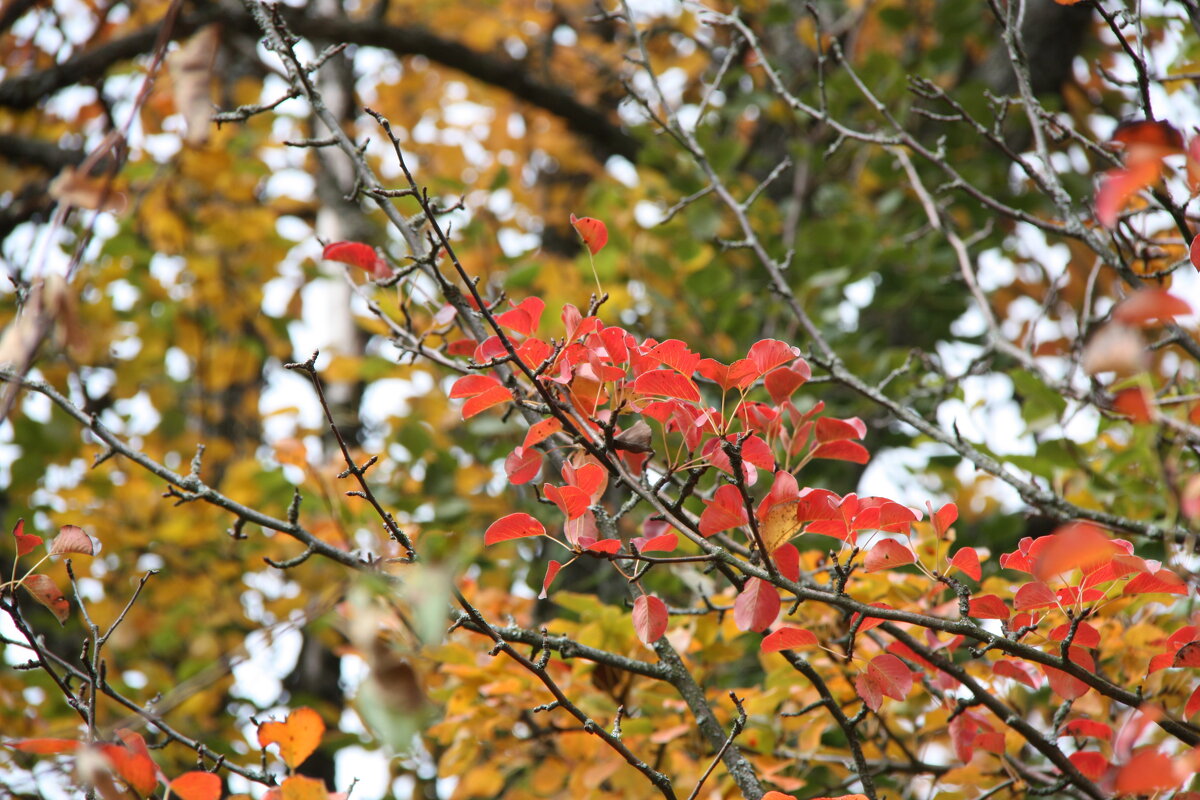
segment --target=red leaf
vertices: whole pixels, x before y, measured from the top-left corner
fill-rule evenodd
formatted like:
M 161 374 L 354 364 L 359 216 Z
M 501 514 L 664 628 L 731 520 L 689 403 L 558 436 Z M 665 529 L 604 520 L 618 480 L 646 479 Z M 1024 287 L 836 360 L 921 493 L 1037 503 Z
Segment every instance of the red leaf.
M 469 398 L 462 408 L 462 416 L 465 420 L 491 407 L 512 399 L 512 393 L 494 377 L 486 375 L 467 375 L 457 380 L 452 387 L 449 397 L 453 399 Z
M 1176 788 L 1181 784 L 1180 778 L 1175 774 L 1171 758 L 1151 746 L 1140 750 L 1118 771 L 1115 782 L 1116 793 L 1123 795 L 1147 795 Z
M 697 402 L 701 399 L 699 392 L 693 381 L 684 375 L 672 369 L 655 369 L 644 373 L 635 380 L 632 387 L 634 392 L 643 395 L 675 398 L 691 402 Z
M 511 309 L 495 317 L 497 323 L 514 331 L 524 336 L 528 336 L 537 330 L 546 302 L 535 296 L 530 296 Z
M 995 595 L 989 594 L 975 597 L 970 600 L 969 607 L 969 616 L 979 619 L 999 619 L 1004 620 L 1008 619 L 1011 613 L 1005 603 Z
M 1136 576 L 1127 583 L 1122 593 L 1124 595 L 1147 594 L 1170 594 L 1187 595 L 1187 586 L 1183 579 L 1171 571 L 1165 568 L 1160 568 L 1156 573 L 1145 572 Z
M 220 778 L 214 773 L 199 771 L 192 771 L 183 774 L 170 782 L 169 788 L 172 795 L 177 796 L 182 800 L 220 800 L 222 785 Z
M 841 460 L 865 465 L 870 459 L 870 455 L 866 448 L 856 442 L 845 440 L 822 443 L 812 452 L 812 457 L 833 460 Z
M 754 366 L 757 373 L 756 378 L 765 375 L 775 369 L 786 365 L 799 358 L 800 353 L 799 349 L 779 340 L 771 339 L 764 339 L 752 345 L 747 354 L 747 358 Z
M 765 653 L 774 653 L 782 650 L 814 645 L 818 643 L 816 636 L 806 629 L 787 626 L 784 626 L 766 636 L 761 643 L 761 650 Z
M 1189 249 L 1189 259 L 1192 265 L 1200 272 L 1200 234 L 1193 238 L 1193 239 Z
M 580 488 L 573 486 L 558 487 L 546 482 L 542 487 L 544 496 L 556 505 L 566 516 L 568 520 L 573 520 L 583 516 L 590 504 L 590 497 Z
M 499 519 L 492 523 L 485 532 L 485 545 L 491 545 L 499 542 L 526 537 L 543 535 L 545 530 L 542 524 L 527 513 L 521 512 L 515 512 Z
M 1124 389 L 1119 391 L 1114 395 L 1113 408 L 1117 413 L 1130 418 L 1134 424 L 1146 424 L 1154 421 L 1156 410 L 1151 397 L 1145 388 L 1139 386 Z
M 1086 752 L 1082 751 L 1070 754 L 1069 759 L 1079 772 L 1093 781 L 1098 780 L 1108 771 L 1109 761 L 1100 752 Z
M 1113 733 L 1111 726 L 1095 720 L 1082 718 L 1069 721 L 1064 725 L 1060 732 L 1060 736 L 1071 736 L 1079 738 L 1095 738 L 1107 741 L 1112 739 Z
M 1089 523 L 1078 522 L 1063 526 L 1050 536 L 1038 538 L 1036 553 L 1032 548 L 1030 552 L 1033 558 L 1032 574 L 1042 581 L 1069 574 L 1076 569 L 1082 569 L 1086 574 L 1112 560 L 1122 550 L 1101 529 Z
M 1084 621 L 1078 625 L 1072 645 L 1088 648 L 1100 648 L 1101 640 L 1099 632 L 1092 626 Z M 1062 642 L 1070 631 L 1070 624 L 1062 624 L 1051 631 L 1049 635 L 1052 641 Z
M 5 746 L 23 752 L 41 755 L 54 755 L 72 753 L 79 749 L 80 744 L 77 740 L 54 738 L 41 738 L 37 739 L 29 739 L 6 742 Z
M 121 744 L 104 743 L 97 746 L 97 750 L 103 755 L 119 778 L 140 797 L 147 797 L 152 794 L 157 786 L 157 769 L 151 758 L 146 753 L 136 752 Z
M 1191 668 L 1200 667 L 1200 641 L 1193 641 L 1183 645 L 1174 654 L 1171 664 L 1172 668 L 1186 667 Z
M 539 595 L 539 599 L 546 599 L 549 587 L 560 570 L 563 564 L 555 560 L 550 560 L 548 564 L 541 591 Z
M 322 258 L 358 267 L 368 272 L 376 279 L 383 279 L 389 277 L 392 273 L 392 269 L 378 254 L 375 249 L 368 245 L 360 242 L 341 241 L 330 243 L 324 247 Z
M 1001 659 L 993 663 L 992 668 L 995 674 L 1010 678 L 1022 683 L 1036 690 L 1040 684 L 1040 676 L 1028 665 L 1024 662 L 1011 659 Z
M 932 512 L 932 505 L 926 504 L 930 511 L 931 520 L 934 525 L 936 533 L 939 539 L 943 537 L 958 517 L 958 512 L 957 505 L 953 503 L 946 503 L 936 512 Z
M 21 581 L 21 585 L 39 602 L 48 608 L 61 623 L 65 623 L 70 613 L 70 606 L 69 602 L 52 579 L 44 574 L 29 574 Z
M 1188 698 L 1185 707 L 1185 719 L 1189 718 L 1196 714 L 1200 709 L 1200 686 L 1197 687 Z
M 1145 325 L 1154 321 L 1168 322 L 1179 316 L 1191 315 L 1192 310 L 1188 303 L 1164 290 L 1156 288 L 1144 288 L 1136 291 L 1116 306 L 1112 316 L 1113 320 L 1129 325 Z
M 801 360 L 797 366 L 777 369 L 769 373 L 764 380 L 765 387 L 774 402 L 779 405 L 789 398 L 801 386 L 811 378 L 811 370 L 807 362 Z
M 546 439 L 550 436 L 562 430 L 562 423 L 556 418 L 546 418 L 532 425 L 529 429 L 523 442 L 522 446 L 526 448 L 530 448 Z
M 593 542 L 584 547 L 585 551 L 613 554 L 620 550 L 623 542 L 619 539 L 605 539 Z
M 1083 696 L 1090 690 L 1090 686 L 1072 675 L 1055 668 L 1045 665 L 1041 665 L 1052 690 L 1065 700 L 1073 700 Z M 1091 655 L 1080 647 L 1070 647 L 1069 656 L 1070 661 L 1090 672 L 1094 672 L 1095 666 Z
M 912 672 L 895 656 L 886 653 L 876 656 L 868 665 L 867 670 L 856 678 L 855 685 L 859 695 L 873 711 L 878 711 L 885 696 L 902 701 L 912 688 Z
M 1139 192 L 1157 181 L 1162 171 L 1162 162 L 1157 159 L 1148 159 L 1131 164 L 1128 168 L 1111 170 L 1107 172 L 1097 192 L 1095 203 L 1097 218 L 1103 226 L 1110 228 L 1114 227 L 1121 211 L 1125 208 L 1131 198 Z
M 589 217 L 577 218 L 574 214 L 570 214 L 570 222 L 584 243 L 593 255 L 597 254 L 605 245 L 608 239 L 607 226 L 599 220 Z
M 678 535 L 673 532 L 672 532 L 646 539 L 639 537 L 633 540 L 639 553 L 654 552 L 670 552 L 676 549 L 678 545 Z
M 36 535 L 24 533 L 24 520 L 19 518 L 13 530 L 13 535 L 16 539 L 17 555 L 18 558 L 29 553 L 42 543 L 42 538 Z
M 864 564 L 866 572 L 875 572 L 907 565 L 915 562 L 915 557 L 912 551 L 896 540 L 884 539 L 874 545 L 866 556 Z
M 951 567 L 956 567 L 977 582 L 981 580 L 982 573 L 980 561 L 976 550 L 971 547 L 964 547 L 959 549 L 951 559 L 949 563 Z
M 1057 597 L 1049 587 L 1039 582 L 1023 584 L 1014 595 L 1013 606 L 1015 610 L 1022 611 L 1056 606 L 1058 601 Z
M 1126 155 L 1126 160 L 1150 157 L 1162 158 L 1166 155 L 1179 152 L 1183 149 L 1183 137 L 1169 122 L 1161 120 L 1135 120 L 1122 121 L 1112 135 L 1111 141 L 1123 145 Z M 1139 148 L 1150 153 L 1138 153 Z
M 60 528 L 59 534 L 48 544 L 48 551 L 50 555 L 75 554 L 94 555 L 94 545 L 92 540 L 82 528 L 74 525 L 65 525 Z
M 701 535 L 707 537 L 719 532 L 746 524 L 749 518 L 739 490 L 731 484 L 725 484 L 717 488 L 712 500 L 705 500 L 705 508 L 699 520 L 699 528 Z
M 795 545 L 788 543 L 776 548 L 771 555 L 780 574 L 791 581 L 798 581 L 800 572 L 799 567 L 799 554 Z
M 562 478 L 571 486 L 579 489 L 592 501 L 598 500 L 600 495 L 607 486 L 607 473 L 603 467 L 591 460 L 578 466 L 567 463 L 563 465 Z
M 751 577 L 735 600 L 734 611 L 735 623 L 739 630 L 761 632 L 770 626 L 778 616 L 781 606 L 781 599 L 774 586 L 758 578 Z
M 634 628 L 640 640 L 646 644 L 651 644 L 661 638 L 667 629 L 669 618 L 667 607 L 662 600 L 652 595 L 641 595 L 634 601 L 632 616 Z
M 877 617 L 872 617 L 868 615 L 862 622 L 857 629 L 860 634 L 880 625 L 887 620 L 883 618 Z M 884 602 L 874 602 L 869 605 L 875 608 L 893 609 L 894 607 Z M 851 624 L 858 620 L 861 615 L 857 613 L 851 618 Z
M 534 448 L 527 448 L 519 446 L 505 458 L 505 470 L 511 484 L 516 485 L 522 485 L 534 479 L 540 471 L 543 460 L 541 452 Z

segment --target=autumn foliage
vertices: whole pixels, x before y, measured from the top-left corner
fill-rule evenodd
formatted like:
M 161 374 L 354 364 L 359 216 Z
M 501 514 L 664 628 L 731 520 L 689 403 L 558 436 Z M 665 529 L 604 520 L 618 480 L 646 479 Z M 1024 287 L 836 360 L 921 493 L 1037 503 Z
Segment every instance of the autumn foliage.
M 14 3 L 0 11 L 0 178 L 0 240 L 14 285 L 0 338 L 0 507 L 10 514 L 0 548 L 0 782 L 15 795 L 133 800 L 337 800 L 597 797 L 780 800 L 1200 797 L 1200 616 L 1194 610 L 1200 515 L 1199 134 L 1187 126 L 1196 102 L 1197 14 L 1109 2 L 717 4 L 661 10 L 620 3 L 246 3 Z

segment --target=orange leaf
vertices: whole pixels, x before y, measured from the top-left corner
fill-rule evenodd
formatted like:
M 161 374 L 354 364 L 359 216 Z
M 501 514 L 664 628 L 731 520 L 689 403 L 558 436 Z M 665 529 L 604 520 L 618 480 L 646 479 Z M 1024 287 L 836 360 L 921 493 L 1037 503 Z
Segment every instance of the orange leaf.
M 1081 569 L 1088 572 L 1111 560 L 1120 550 L 1101 529 L 1092 524 L 1079 522 L 1066 525 L 1058 529 L 1048 542 L 1038 553 L 1032 568 L 1034 576 L 1043 581 Z
M 570 214 L 570 222 L 585 244 L 593 255 L 597 254 L 605 245 L 608 239 L 606 224 L 597 219 L 589 217 L 577 218 L 574 214 Z
M 203 771 L 192 771 L 183 774 L 169 783 L 170 794 L 178 796 L 181 800 L 219 800 L 222 788 L 221 780 L 216 774 Z
M 116 774 L 126 785 L 140 796 L 147 797 L 153 793 L 157 785 L 157 767 L 147 753 L 136 751 L 120 744 L 99 744 L 97 748 L 107 760 Z
M 325 730 L 325 725 L 319 714 L 310 708 L 302 707 L 291 712 L 284 722 L 275 721 L 265 722 L 258 726 L 258 740 L 261 747 L 265 748 L 272 744 L 279 744 L 281 758 L 289 768 L 295 769 L 313 753 L 319 744 Z
M 1113 409 L 1120 414 L 1129 418 L 1134 424 L 1145 424 L 1153 421 L 1156 413 L 1152 398 L 1144 387 L 1132 387 L 1118 391 L 1114 397 L 1113 404 Z
M 55 755 L 75 752 L 79 747 L 80 742 L 70 739 L 46 738 L 21 740 L 5 743 L 7 747 L 23 752 L 41 755 Z
M 964 547 L 959 549 L 951 559 L 949 563 L 951 567 L 956 567 L 977 582 L 981 580 L 982 573 L 981 566 L 977 551 L 971 547 Z
M 279 788 L 280 794 L 280 800 L 329 800 L 330 796 L 323 782 L 319 780 L 299 775 L 294 775 L 284 780 Z
M 1139 751 L 1119 771 L 1116 778 L 1115 787 L 1118 794 L 1139 795 L 1148 795 L 1160 791 L 1173 789 L 1179 786 L 1181 780 L 1175 775 L 1171 758 L 1150 746 Z
M 544 525 L 528 514 L 523 512 L 515 512 L 499 519 L 492 523 L 485 532 L 485 546 L 508 540 L 541 535 L 545 533 Z
M 543 460 L 541 452 L 534 448 L 527 448 L 519 445 L 506 458 L 504 464 L 510 483 L 514 485 L 521 485 L 532 481 L 540 471 Z
M 787 649 L 794 649 L 798 647 L 815 645 L 818 641 L 815 635 L 806 629 L 787 626 L 783 626 L 765 637 L 760 645 L 763 653 L 772 653 Z
M 546 599 L 548 595 L 548 589 L 551 584 L 563 565 L 562 563 L 551 559 L 548 563 L 546 573 L 543 582 L 543 586 L 539 595 L 539 599 Z

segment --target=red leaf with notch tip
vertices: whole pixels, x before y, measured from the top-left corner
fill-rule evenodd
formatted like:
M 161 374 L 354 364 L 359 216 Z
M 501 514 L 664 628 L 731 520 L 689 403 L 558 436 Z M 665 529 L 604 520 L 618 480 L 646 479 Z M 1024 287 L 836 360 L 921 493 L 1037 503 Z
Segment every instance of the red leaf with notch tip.
M 964 547 L 959 549 L 951 559 L 949 563 L 951 567 L 956 567 L 977 582 L 981 580 L 982 573 L 980 561 L 976 550 L 971 547 Z
M 1156 573 L 1147 572 L 1139 574 L 1129 581 L 1123 590 L 1122 595 L 1151 594 L 1170 594 L 1187 595 L 1187 584 L 1176 574 L 1165 568 L 1160 568 Z
M 40 755 L 53 755 L 73 753 L 79 749 L 81 743 L 76 740 L 56 738 L 38 738 L 13 741 L 4 743 L 4 746 L 23 752 Z
M 1052 590 L 1044 584 L 1039 582 L 1023 584 L 1015 594 L 1013 601 L 1014 610 L 1023 611 L 1056 606 L 1058 602 L 1058 598 Z
M 539 474 L 543 460 L 541 452 L 534 448 L 526 448 L 518 445 L 505 460 L 505 470 L 511 484 L 516 485 L 522 485 L 531 481 Z
M 811 370 L 807 362 L 801 360 L 796 366 L 777 369 L 768 373 L 764 381 L 765 387 L 773 402 L 779 405 L 785 401 L 801 386 L 811 378 Z
M 383 279 L 389 277 L 392 273 L 391 267 L 378 254 L 374 248 L 364 243 L 347 241 L 332 242 L 324 247 L 322 258 L 358 267 L 368 272 L 376 279 Z
M 780 574 L 791 581 L 798 581 L 800 572 L 799 553 L 794 544 L 786 543 L 775 549 L 771 555 Z
M 556 418 L 546 418 L 532 425 L 527 432 L 524 440 L 522 446 L 528 449 L 548 438 L 550 436 L 562 430 L 562 423 Z
M 668 609 L 662 600 L 653 595 L 642 595 L 635 599 L 632 611 L 632 618 L 635 631 L 642 642 L 649 645 L 661 638 L 665 633 L 668 626 L 669 618 Z
M 799 349 L 779 340 L 771 339 L 764 339 L 752 345 L 747 354 L 747 359 L 752 362 L 757 373 L 756 377 L 764 375 L 779 367 L 789 364 L 799 358 L 800 353 Z
M 596 500 L 607 486 L 607 471 L 597 463 L 589 461 L 578 466 L 563 464 L 562 477 L 566 483 L 581 490 L 590 500 Z
M 584 547 L 584 551 L 597 552 L 609 554 L 614 554 L 620 550 L 622 543 L 620 539 L 605 539 L 593 542 Z
M 496 316 L 495 319 L 498 324 L 508 328 L 523 336 L 529 336 L 539 327 L 541 317 L 545 307 L 545 302 L 536 296 L 529 296 L 511 309 Z
M 646 539 L 639 537 L 633 540 L 637 548 L 639 553 L 654 552 L 670 552 L 675 550 L 678 545 L 678 535 L 673 532 L 672 532 Z
M 220 800 L 222 788 L 222 784 L 219 776 L 213 773 L 202 771 L 191 771 L 181 775 L 170 782 L 169 789 L 171 794 L 178 797 L 182 800 Z
M 1040 665 L 1054 693 L 1066 700 L 1073 700 L 1083 696 L 1090 690 L 1090 686 L 1072 675 L 1056 668 L 1045 665 Z M 1091 655 L 1087 651 L 1077 647 L 1070 647 L 1069 652 L 1070 661 L 1089 672 L 1095 672 L 1095 665 Z
M 642 395 L 675 398 L 691 402 L 698 402 L 700 398 L 699 391 L 691 379 L 672 369 L 655 369 L 644 373 L 635 380 L 632 387 L 634 392 Z
M 969 602 L 969 616 L 979 619 L 996 619 L 1007 620 L 1011 614 L 1006 604 L 996 595 L 989 594 L 973 597 Z
M 48 544 L 49 555 L 77 554 L 94 555 L 94 542 L 82 528 L 74 525 L 65 525 L 60 528 L 59 534 Z
M 1024 662 L 1012 659 L 1000 659 L 992 664 L 993 673 L 1018 681 L 1036 690 L 1040 685 L 1040 676 L 1028 665 Z
M 70 604 L 57 585 L 50 577 L 42 574 L 29 574 L 21 581 L 21 585 L 40 603 L 48 608 L 61 623 L 65 623 L 70 613 Z
M 913 682 L 911 670 L 896 656 L 886 653 L 877 656 L 870 661 L 865 672 L 860 674 L 855 681 L 855 686 L 859 695 L 872 710 L 878 712 L 884 696 L 899 700 L 905 699 L 912 687 Z
M 795 649 L 801 647 L 814 645 L 818 643 L 817 637 L 806 629 L 788 626 L 784 626 L 766 636 L 761 643 L 761 650 L 765 653 L 773 653 L 788 649 Z
M 1151 746 L 1140 750 L 1118 771 L 1115 782 L 1116 793 L 1123 795 L 1148 795 L 1177 788 L 1182 780 L 1175 773 L 1173 762 L 1170 757 Z
M 42 538 L 36 535 L 24 533 L 24 520 L 19 518 L 13 530 L 13 535 L 16 540 L 17 558 L 23 556 L 29 553 L 42 543 Z
M 1107 741 L 1111 740 L 1113 736 L 1113 729 L 1105 723 L 1089 719 L 1082 718 L 1072 720 L 1065 724 L 1060 732 L 1059 736 L 1070 736 L 1078 738 L 1095 738 Z
M 544 526 L 529 514 L 522 512 L 515 512 L 499 519 L 492 523 L 485 532 L 485 545 L 490 545 L 504 541 L 541 535 L 545 533 Z
M 608 234 L 606 224 L 597 219 L 589 217 L 577 218 L 574 214 L 570 214 L 570 222 L 593 256 L 598 253 L 605 245 L 608 239 Z
M 776 619 L 781 608 L 781 599 L 774 586 L 758 578 L 750 578 L 735 601 L 734 608 L 735 623 L 739 630 L 760 632 L 768 628 Z
M 538 597 L 540 599 L 546 599 L 549 587 L 564 564 L 555 560 L 549 560 L 541 591 Z
M 746 524 L 750 520 L 738 488 L 730 484 L 725 484 L 717 488 L 712 500 L 704 500 L 706 506 L 699 519 L 699 528 L 701 535 L 707 537 L 719 532 Z
M 1164 290 L 1156 288 L 1144 288 L 1136 291 L 1119 303 L 1113 311 L 1112 319 L 1128 325 L 1144 325 L 1156 321 L 1168 322 L 1179 316 L 1187 316 L 1193 312 L 1188 303 Z
M 946 503 L 933 513 L 931 504 L 926 504 L 930 511 L 930 518 L 934 525 L 938 538 L 942 538 L 958 518 L 958 509 L 956 503 Z
M 1128 168 L 1111 170 L 1106 173 L 1096 194 L 1095 207 L 1097 219 L 1104 227 L 1111 228 L 1115 226 L 1121 212 L 1138 192 L 1156 182 L 1160 177 L 1163 165 L 1161 161 L 1156 159 L 1147 159 L 1131 164 Z
M 875 544 L 868 553 L 864 562 L 866 573 L 875 572 L 907 565 L 915 562 L 915 557 L 910 549 L 899 542 L 891 539 L 883 539 Z
M 1071 754 L 1068 758 L 1081 774 L 1093 781 L 1099 780 L 1108 770 L 1109 762 L 1101 753 L 1090 751 L 1082 751 Z
M 583 516 L 590 504 L 590 500 L 587 494 L 580 488 L 573 486 L 559 487 L 546 482 L 542 487 L 543 495 L 557 506 L 566 516 L 568 520 L 573 520 Z

